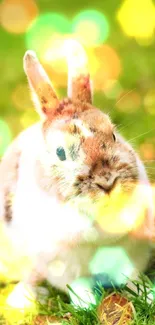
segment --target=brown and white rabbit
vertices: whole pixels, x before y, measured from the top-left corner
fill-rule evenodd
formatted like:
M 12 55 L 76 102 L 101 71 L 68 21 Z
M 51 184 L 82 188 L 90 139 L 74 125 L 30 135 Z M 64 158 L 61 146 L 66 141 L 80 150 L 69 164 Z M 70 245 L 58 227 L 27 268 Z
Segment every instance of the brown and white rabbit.
M 41 121 L 30 127 L 20 134 L 9 147 L 0 164 L 0 216 L 8 239 L 17 255 L 30 257 L 32 264 L 32 269 L 24 273 L 23 280 L 32 284 L 37 274 L 48 279 L 55 286 L 66 291 L 66 284 L 73 284 L 81 278 L 89 279 L 105 273 L 118 285 L 125 282 L 122 274 L 131 278 L 137 277 L 138 272 L 146 269 L 150 256 L 150 249 L 149 244 L 154 228 L 152 196 L 151 188 L 142 162 L 133 149 L 119 134 L 108 116 L 92 105 L 92 95 L 90 78 L 87 68 L 86 54 L 80 44 L 73 42 L 68 53 L 69 74 L 68 91 L 68 99 L 59 100 L 46 73 L 37 58 L 34 52 L 28 50 L 24 57 L 24 67 L 33 96 L 36 107 L 41 117 Z M 61 267 L 61 272 L 52 272 L 58 263 Z M 118 273 L 116 270 L 118 265 L 120 265 Z M 117 254 L 117 249 L 122 253 Z M 108 251 L 108 255 L 103 253 Z

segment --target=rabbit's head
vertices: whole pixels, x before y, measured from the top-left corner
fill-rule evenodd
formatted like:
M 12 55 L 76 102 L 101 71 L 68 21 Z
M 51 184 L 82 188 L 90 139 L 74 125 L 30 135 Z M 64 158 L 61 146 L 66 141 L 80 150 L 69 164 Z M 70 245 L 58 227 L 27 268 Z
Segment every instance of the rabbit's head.
M 78 43 L 74 42 L 68 56 L 69 75 L 68 82 L 68 98 L 59 101 L 50 81 L 34 52 L 30 51 L 26 52 L 24 59 L 24 68 L 27 75 L 37 109 L 43 118 L 42 129 L 45 147 L 40 159 L 39 176 L 41 186 L 51 194 L 55 194 L 63 203 L 71 200 L 79 202 L 84 202 L 82 209 L 88 214 L 94 214 L 98 220 L 102 217 L 111 218 L 115 219 L 115 216 L 121 215 L 121 213 L 127 205 L 128 209 L 126 224 L 130 225 L 133 212 L 133 206 L 139 206 L 143 219 L 146 212 L 148 201 L 145 206 L 140 204 L 145 196 L 148 184 L 147 178 L 142 164 L 137 155 L 132 148 L 117 132 L 108 115 L 103 112 L 92 105 L 92 96 L 91 83 L 87 67 L 86 55 L 82 47 Z

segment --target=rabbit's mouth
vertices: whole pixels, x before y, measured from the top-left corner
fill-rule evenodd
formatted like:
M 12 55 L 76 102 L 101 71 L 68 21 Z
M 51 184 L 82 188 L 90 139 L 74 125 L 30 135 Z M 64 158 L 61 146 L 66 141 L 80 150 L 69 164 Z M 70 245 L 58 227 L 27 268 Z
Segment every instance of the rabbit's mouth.
M 96 177 L 96 178 L 88 176 L 79 176 L 77 181 L 74 184 L 74 186 L 79 194 L 85 194 L 83 195 L 93 192 L 94 194 L 97 193 L 101 193 L 105 195 L 108 194 L 108 195 L 112 192 L 119 182 L 118 177 L 113 177 L 112 179 L 108 180 L 104 179 L 106 178 Z
M 114 197 L 120 200 L 120 197 L 130 197 L 135 189 L 137 184 L 138 183 L 130 179 L 127 180 L 122 182 L 120 178 L 118 177 L 113 178 L 110 182 L 108 182 L 104 179 L 103 178 L 99 178 L 85 177 L 79 176 L 78 180 L 74 183 L 75 194 L 81 197 L 84 196 L 88 196 L 92 199 L 91 200 L 96 202 L 98 199 L 102 198 L 103 201 L 104 199 L 105 206 L 109 205 L 109 199 L 113 199 Z

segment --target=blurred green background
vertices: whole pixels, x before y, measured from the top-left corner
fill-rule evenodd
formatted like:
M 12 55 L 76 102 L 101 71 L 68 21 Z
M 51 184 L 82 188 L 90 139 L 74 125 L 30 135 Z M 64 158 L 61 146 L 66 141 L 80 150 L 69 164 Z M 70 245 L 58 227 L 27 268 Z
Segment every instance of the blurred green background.
M 131 142 L 147 165 L 151 180 L 155 179 L 154 161 L 155 157 L 155 2 L 148 0 L 126 0 L 122 1 L 112 0 L 90 0 L 88 4 L 87 0 L 77 0 L 73 1 L 67 0 L 56 1 L 50 0 L 3 0 L 0 4 L 0 84 L 0 157 L 2 155 L 13 138 L 22 130 L 39 119 L 33 107 L 27 82 L 23 69 L 23 57 L 26 50 L 31 49 L 35 50 L 51 79 L 60 97 L 66 95 L 67 75 L 67 68 L 63 45 L 66 39 L 77 39 L 85 46 L 88 56 L 91 75 L 94 82 L 94 104 L 109 113 L 114 123 L 118 125 L 121 133 Z

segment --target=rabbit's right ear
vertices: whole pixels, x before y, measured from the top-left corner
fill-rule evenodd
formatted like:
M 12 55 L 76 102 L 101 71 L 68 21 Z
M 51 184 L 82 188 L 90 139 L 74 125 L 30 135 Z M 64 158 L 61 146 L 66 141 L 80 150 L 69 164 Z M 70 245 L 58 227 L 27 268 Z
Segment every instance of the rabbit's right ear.
M 42 117 L 46 118 L 50 118 L 54 113 L 59 106 L 59 101 L 50 81 L 45 71 L 37 58 L 36 53 L 32 51 L 28 51 L 25 53 L 24 60 L 24 69 L 28 79 L 28 81 L 32 91 L 32 96 L 37 110 Z
M 75 100 L 80 100 L 81 102 L 92 103 L 92 84 L 90 79 L 90 75 L 88 69 L 87 55 L 83 47 L 78 41 L 74 40 L 69 40 L 65 42 L 65 50 L 68 63 L 68 97 L 70 98 L 74 101 Z

